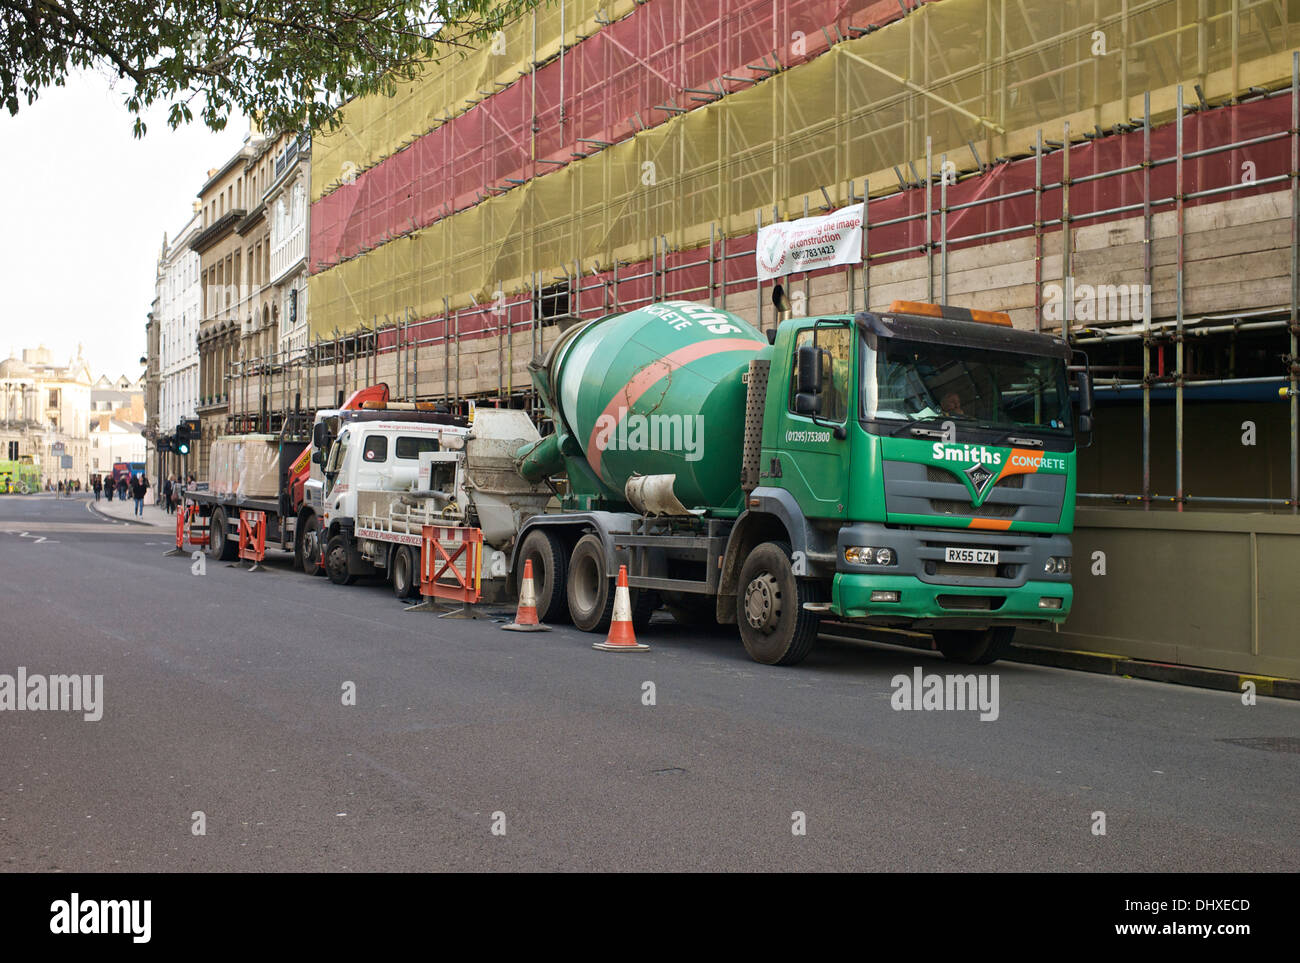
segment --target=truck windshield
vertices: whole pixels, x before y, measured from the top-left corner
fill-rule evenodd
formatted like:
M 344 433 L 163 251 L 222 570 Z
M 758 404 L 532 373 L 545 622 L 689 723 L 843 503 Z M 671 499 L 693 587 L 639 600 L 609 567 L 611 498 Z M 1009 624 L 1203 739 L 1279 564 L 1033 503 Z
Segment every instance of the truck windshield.
M 869 420 L 893 420 L 915 422 L 948 420 L 978 428 L 1031 430 L 1069 436 L 1071 425 L 1065 361 L 1061 358 L 957 347 L 882 337 L 874 351 L 864 341 L 863 417 Z

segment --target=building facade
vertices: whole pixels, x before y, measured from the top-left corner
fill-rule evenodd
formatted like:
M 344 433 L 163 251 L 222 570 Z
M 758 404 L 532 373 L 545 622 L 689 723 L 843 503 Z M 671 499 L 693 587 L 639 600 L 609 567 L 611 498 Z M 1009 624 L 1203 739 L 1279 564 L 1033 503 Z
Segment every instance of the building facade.
M 269 282 L 274 287 L 274 303 L 278 308 L 278 351 L 286 358 L 300 358 L 306 351 L 308 339 L 307 312 L 307 286 L 310 174 L 310 139 L 306 135 L 286 134 L 276 139 L 272 148 L 271 180 L 265 198 L 270 226 L 270 259 Z
M 240 360 L 242 326 L 239 315 L 244 296 L 241 281 L 246 270 L 243 238 L 236 228 L 248 217 L 251 188 L 245 179 L 246 168 L 257 147 L 246 144 L 220 168 L 211 170 L 198 195 L 200 224 L 188 247 L 200 260 L 201 314 L 198 327 L 199 381 L 197 412 L 201 422 L 201 437 L 191 452 L 191 468 L 201 479 L 206 473 L 206 455 L 213 440 L 224 431 L 230 402 L 230 366 Z
M 92 378 L 87 365 L 80 353 L 65 364 L 57 364 L 48 348 L 41 346 L 21 351 L 21 358 L 12 356 L 0 364 L 0 453 L 15 452 L 19 458 L 31 457 L 41 467 L 45 480 L 78 479 L 85 483 L 89 478 L 90 452 L 89 430 L 91 410 Z M 52 450 L 55 444 L 62 444 L 64 454 L 72 458 L 72 468 L 64 469 Z
M 160 316 L 159 343 L 161 382 L 159 412 L 160 431 L 169 434 L 182 419 L 196 417 L 199 400 L 199 364 L 198 337 L 202 303 L 199 255 L 189 247 L 200 226 L 201 218 L 196 202 L 194 215 L 173 240 L 165 242 L 160 264 L 160 279 L 158 306 Z
M 149 451 L 143 432 L 145 427 L 141 423 L 120 420 L 108 414 L 102 414 L 93 418 L 90 427 L 90 474 L 105 476 L 110 474 L 115 463 L 146 463 Z M 154 468 L 150 465 L 146 470 L 152 475 Z

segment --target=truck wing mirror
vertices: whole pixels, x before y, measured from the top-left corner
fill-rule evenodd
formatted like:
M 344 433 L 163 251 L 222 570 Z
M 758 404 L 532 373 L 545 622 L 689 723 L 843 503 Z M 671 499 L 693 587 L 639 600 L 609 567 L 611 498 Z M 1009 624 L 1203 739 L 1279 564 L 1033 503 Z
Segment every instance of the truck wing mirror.
M 1093 386 L 1090 372 L 1085 370 L 1078 373 L 1079 398 L 1079 411 L 1081 416 L 1089 416 L 1093 413 L 1094 403 Z
M 323 466 L 325 462 L 329 443 L 329 433 L 325 422 L 318 422 L 313 426 L 312 437 L 313 451 L 311 457 L 312 461 Z
M 798 348 L 796 357 L 797 369 L 797 394 L 816 394 L 820 392 L 822 381 L 822 353 L 817 345 L 805 345 Z
M 797 414 L 815 416 L 820 413 L 822 406 L 822 399 L 820 393 L 800 391 L 795 397 L 795 410 Z

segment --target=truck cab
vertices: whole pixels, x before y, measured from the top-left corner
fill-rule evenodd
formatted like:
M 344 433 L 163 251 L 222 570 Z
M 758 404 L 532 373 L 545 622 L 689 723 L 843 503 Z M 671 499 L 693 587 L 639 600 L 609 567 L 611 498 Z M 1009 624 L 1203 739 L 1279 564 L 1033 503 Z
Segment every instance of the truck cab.
M 416 488 L 422 452 L 439 452 L 454 438 L 456 447 L 462 445 L 469 428 L 461 426 L 390 420 L 355 420 L 344 422 L 325 453 L 319 479 L 314 476 L 306 483 L 307 503 L 321 506 L 322 518 L 328 531 L 356 517 L 357 493 L 363 490 L 402 491 Z
M 794 319 L 779 326 L 770 353 L 757 475 L 747 487 L 746 510 L 756 518 L 779 518 L 792 542 L 793 570 L 821 595 L 802 598 L 801 609 L 830 617 L 931 631 L 944 654 L 962 662 L 987 663 L 1005 651 L 1016 625 L 1048 626 L 1065 621 L 1071 607 L 1071 547 L 1076 485 L 1076 426 L 1066 374 L 1072 351 L 1061 337 L 1013 329 L 1006 315 L 898 301 L 887 312 Z M 737 581 L 738 622 L 748 647 L 785 647 L 784 633 L 775 630 L 773 588 L 741 573 Z M 1086 373 L 1080 376 L 1080 426 L 1090 429 L 1091 387 Z

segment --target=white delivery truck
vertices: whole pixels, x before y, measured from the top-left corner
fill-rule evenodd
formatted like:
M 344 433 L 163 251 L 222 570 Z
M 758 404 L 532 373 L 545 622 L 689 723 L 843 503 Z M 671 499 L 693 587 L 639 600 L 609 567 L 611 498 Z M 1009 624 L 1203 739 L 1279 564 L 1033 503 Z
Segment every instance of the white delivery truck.
M 305 484 L 304 511 L 316 516 L 305 524 L 323 550 L 323 570 L 337 584 L 350 584 L 363 576 L 386 575 L 398 597 L 410 598 L 418 594 L 421 535 L 424 525 L 471 527 L 483 531 L 482 571 L 485 600 L 505 598 L 509 591 L 509 560 L 521 522 L 544 508 L 552 493 L 547 486 L 524 481 L 513 468 L 516 451 L 541 437 L 525 412 L 517 410 L 478 408 L 468 425 L 425 423 L 406 413 L 375 411 L 350 413 L 318 431 L 312 457 L 318 467 Z

